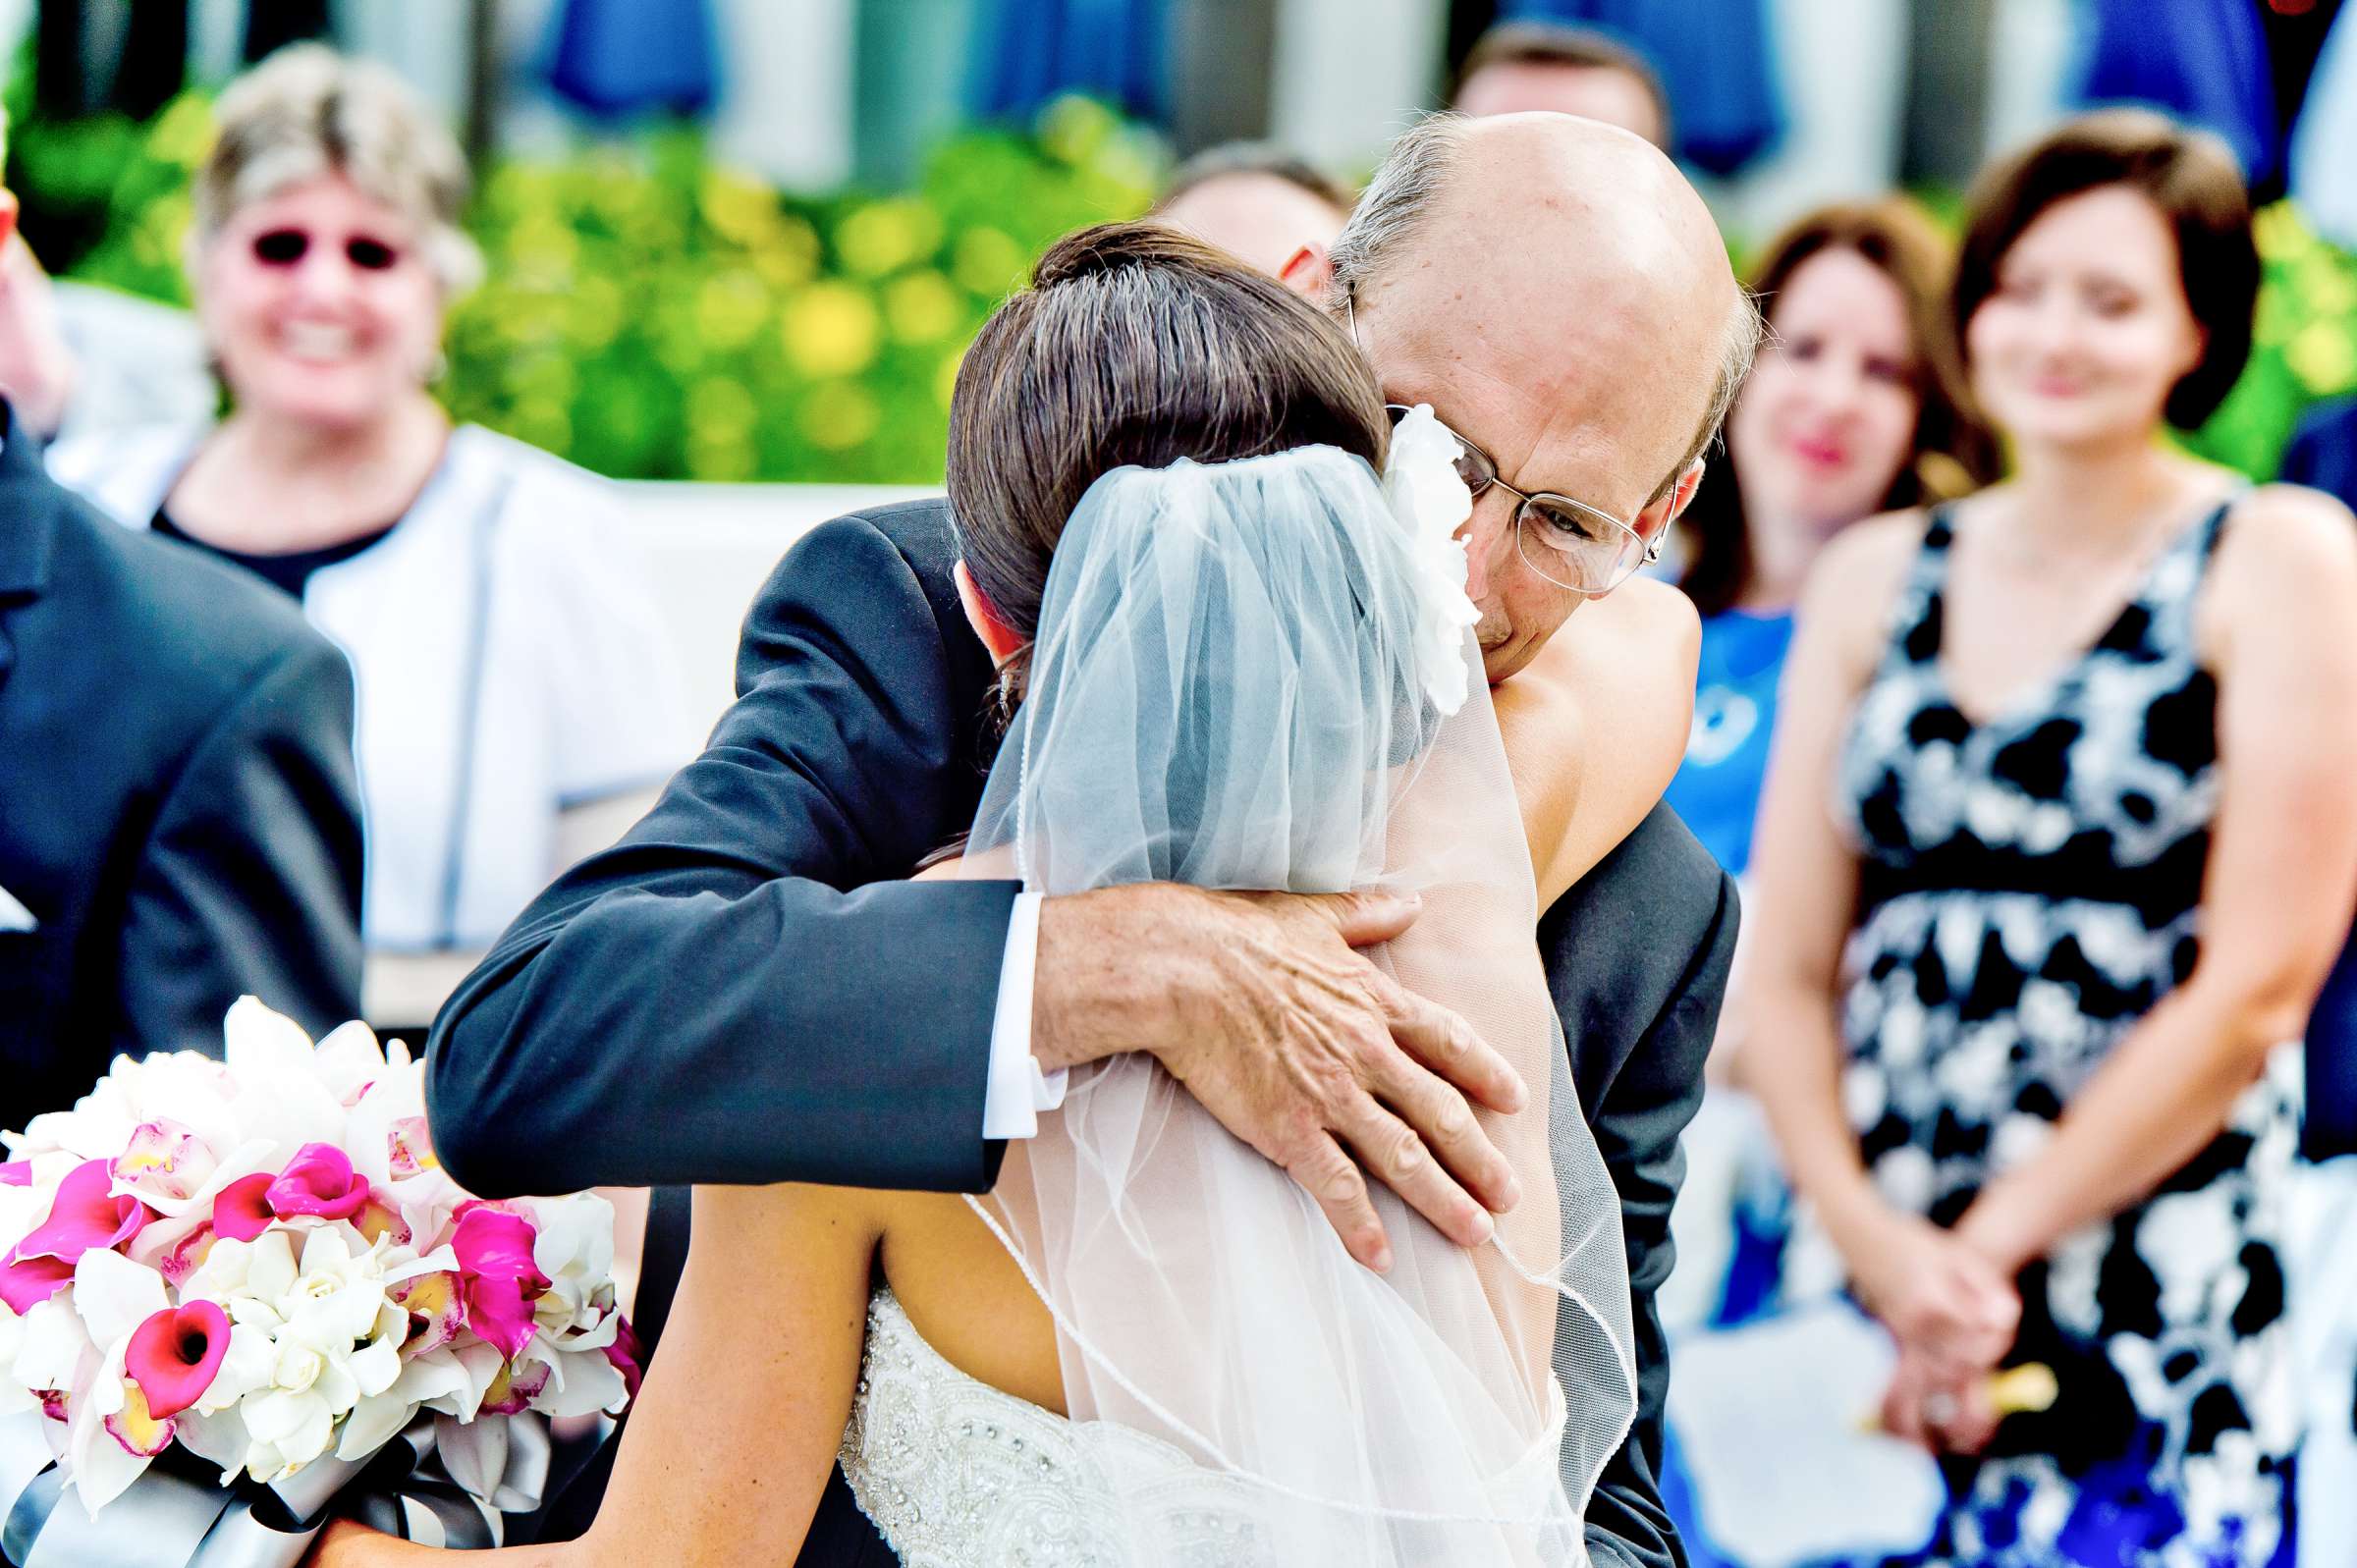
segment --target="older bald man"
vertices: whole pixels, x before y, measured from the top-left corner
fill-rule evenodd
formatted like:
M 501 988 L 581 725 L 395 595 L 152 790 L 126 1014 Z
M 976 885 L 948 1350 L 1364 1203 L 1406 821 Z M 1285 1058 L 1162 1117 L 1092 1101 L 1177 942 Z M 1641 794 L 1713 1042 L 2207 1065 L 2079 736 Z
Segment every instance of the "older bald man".
M 1004 1138 L 1030 1136 L 1048 1073 L 1120 1051 L 1151 1051 L 1230 1128 L 1280 1162 L 1316 1197 L 1360 1261 L 1385 1268 L 1389 1247 L 1365 1191 L 1370 1173 L 1468 1245 L 1511 1200 L 1505 1163 L 1466 1111 L 1466 1094 L 1511 1109 L 1510 1074 L 1459 1020 L 1406 993 L 1354 951 L 1404 930 L 1415 909 L 1384 895 L 1305 897 L 1139 885 L 1042 899 L 1010 884 L 900 880 L 973 818 L 990 661 L 958 608 L 947 505 L 934 500 L 825 523 L 790 552 L 746 621 L 738 702 L 643 824 L 542 894 L 456 994 L 434 1029 L 428 1093 L 436 1148 L 458 1180 L 489 1197 L 592 1185 L 796 1181 L 977 1191 L 993 1182 Z M 1636 137 L 1561 115 L 1427 123 L 1402 140 L 1330 251 L 1306 246 L 1285 269 L 1351 325 L 1394 401 L 1432 403 L 1486 480 L 1468 535 L 1489 676 L 1508 680 L 1594 592 L 1541 532 L 1566 507 L 1655 540 L 1689 495 L 1756 331 L 1706 212 L 1664 158 Z M 1681 1559 L 1653 1485 L 1667 1374 L 1652 1293 L 1669 1271 L 1668 1217 L 1734 934 L 1732 890 L 1676 819 L 1661 809 L 1544 917 L 1538 934 L 1572 1056 L 1572 1078 L 1623 1202 L 1643 1394 L 1637 1427 L 1589 1504 L 1590 1542 L 1600 1560 L 1663 1568 Z M 839 1482 L 822 1504 L 800 1560 L 835 1565 L 892 1560 Z

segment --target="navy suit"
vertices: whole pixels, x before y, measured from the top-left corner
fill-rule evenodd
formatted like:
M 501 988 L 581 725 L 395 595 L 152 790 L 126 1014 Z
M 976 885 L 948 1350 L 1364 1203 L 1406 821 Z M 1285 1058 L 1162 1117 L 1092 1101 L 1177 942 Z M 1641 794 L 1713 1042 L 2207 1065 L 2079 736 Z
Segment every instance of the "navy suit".
M 1014 884 L 895 882 L 970 823 L 988 763 L 983 712 L 992 670 L 956 601 L 946 504 L 927 500 L 838 518 L 798 542 L 764 588 L 745 624 L 735 704 L 706 747 L 621 844 L 569 873 L 527 909 L 447 1004 L 432 1033 L 428 1088 L 436 1148 L 458 1180 L 491 1196 L 593 1184 L 799 1181 L 973 1191 L 991 1183 L 1001 1150 L 980 1135 L 991 1024 Z M 1676 1139 L 1694 1110 L 1734 936 L 1732 885 L 1665 808 L 1545 917 L 1539 934 L 1572 1052 L 1572 1074 L 1624 1203 L 1643 1392 L 1637 1432 L 1605 1475 L 1590 1511 L 1591 1539 L 1608 1560 L 1660 1568 L 1681 1560 L 1655 1486 L 1668 1369 L 1652 1294 L 1671 1267 L 1668 1214 L 1683 1170 Z M 814 1564 L 892 1561 L 836 1478 L 801 1559 Z
M 184 547 L 120 526 L 45 475 L 38 442 L 11 420 L 0 440 L 0 885 L 30 913 L 32 930 L 0 930 L 0 1126 L 71 1105 L 119 1054 L 188 1048 L 221 1054 L 223 1016 L 241 994 L 252 993 L 315 1032 L 357 1015 L 361 961 L 357 923 L 363 842 L 353 744 L 354 685 L 348 662 L 281 593 Z

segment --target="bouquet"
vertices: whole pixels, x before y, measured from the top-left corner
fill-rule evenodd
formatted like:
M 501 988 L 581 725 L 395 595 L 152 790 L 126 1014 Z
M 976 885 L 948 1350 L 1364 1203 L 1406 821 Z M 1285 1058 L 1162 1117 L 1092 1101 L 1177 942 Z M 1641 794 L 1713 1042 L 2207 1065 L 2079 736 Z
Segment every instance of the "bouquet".
M 70 1110 L 36 1116 L 22 1132 L 0 1133 L 9 1160 L 0 1165 L 0 1422 L 37 1414 L 52 1456 L 93 1520 L 174 1446 L 236 1479 L 279 1486 L 332 1456 L 349 1471 L 425 1416 L 448 1474 L 487 1495 L 504 1467 L 509 1417 L 618 1414 L 637 1388 L 637 1350 L 614 1298 L 612 1207 L 594 1194 L 492 1203 L 471 1199 L 438 1166 L 425 1134 L 421 1062 L 354 1022 L 314 1045 L 294 1022 L 247 997 L 227 1016 L 225 1061 L 187 1052 L 124 1057 Z

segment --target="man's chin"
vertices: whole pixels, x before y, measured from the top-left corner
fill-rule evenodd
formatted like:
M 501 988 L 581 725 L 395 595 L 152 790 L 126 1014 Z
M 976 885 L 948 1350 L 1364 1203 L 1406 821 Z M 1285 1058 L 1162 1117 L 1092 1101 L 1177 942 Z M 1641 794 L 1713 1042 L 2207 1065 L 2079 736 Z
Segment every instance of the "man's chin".
M 1482 653 L 1487 683 L 1495 687 L 1527 666 L 1532 660 L 1541 644 L 1511 640 L 1496 648 L 1484 647 Z

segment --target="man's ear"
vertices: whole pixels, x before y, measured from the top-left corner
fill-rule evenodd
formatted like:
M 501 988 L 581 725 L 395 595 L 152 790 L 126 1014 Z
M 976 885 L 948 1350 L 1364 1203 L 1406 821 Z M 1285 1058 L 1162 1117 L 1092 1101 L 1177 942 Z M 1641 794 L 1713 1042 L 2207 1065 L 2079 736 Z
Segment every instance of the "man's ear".
M 1638 533 L 1651 542 L 1687 509 L 1697 492 L 1705 470 L 1705 459 L 1697 458 L 1679 476 L 1670 492 L 1645 508 L 1632 524 Z
M 1010 627 L 974 581 L 963 561 L 959 560 L 954 565 L 954 578 L 963 611 L 970 625 L 989 653 L 995 667 L 1002 667 L 1024 647 L 1026 640 Z
M 1287 287 L 1323 309 L 1330 293 L 1333 275 L 1330 252 L 1325 245 L 1309 242 L 1297 248 L 1279 270 L 1278 277 Z

